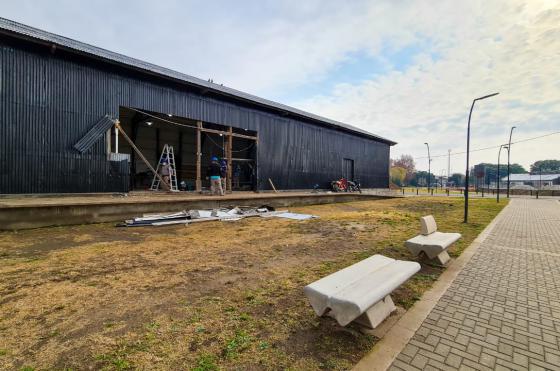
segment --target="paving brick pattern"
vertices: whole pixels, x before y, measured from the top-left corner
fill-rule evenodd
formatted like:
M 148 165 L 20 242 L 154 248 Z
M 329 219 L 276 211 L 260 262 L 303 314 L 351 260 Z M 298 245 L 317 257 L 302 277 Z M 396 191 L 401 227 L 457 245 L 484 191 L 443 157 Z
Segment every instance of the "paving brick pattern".
M 560 370 L 560 202 L 553 200 L 512 199 L 510 205 L 499 215 L 494 228 L 439 301 L 410 341 L 397 357 L 389 369 L 394 370 Z

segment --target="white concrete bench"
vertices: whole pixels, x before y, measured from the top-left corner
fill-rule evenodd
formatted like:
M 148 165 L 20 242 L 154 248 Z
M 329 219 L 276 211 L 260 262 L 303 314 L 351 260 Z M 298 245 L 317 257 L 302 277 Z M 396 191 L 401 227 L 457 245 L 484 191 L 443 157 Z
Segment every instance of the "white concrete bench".
M 447 263 L 450 259 L 449 255 L 447 251 L 448 247 L 455 242 L 462 236 L 458 233 L 443 233 L 437 231 L 437 225 L 433 216 L 430 215 L 421 217 L 421 234 L 413 238 L 406 241 L 405 245 L 414 256 L 418 255 L 422 252 L 424 252 L 430 260 L 436 258 L 442 266 Z
M 396 309 L 392 300 L 390 294 L 419 270 L 420 266 L 417 262 L 401 261 L 393 259 L 380 255 L 374 255 L 366 259 L 314 282 L 305 287 L 304 291 L 317 315 L 322 316 L 326 314 L 335 318 L 340 325 L 344 326 L 354 321 L 371 328 L 375 328 L 392 312 Z

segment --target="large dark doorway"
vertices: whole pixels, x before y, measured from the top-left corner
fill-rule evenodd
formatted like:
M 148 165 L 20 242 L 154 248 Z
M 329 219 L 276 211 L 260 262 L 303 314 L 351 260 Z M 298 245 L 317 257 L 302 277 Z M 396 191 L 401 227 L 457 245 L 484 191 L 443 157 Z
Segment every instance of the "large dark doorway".
M 188 118 L 125 107 L 121 107 L 119 117 L 121 126 L 152 167 L 156 168 L 160 158 L 161 152 L 165 144 L 173 146 L 175 157 L 178 185 L 183 185 L 182 189 L 189 191 L 196 191 L 197 169 L 197 135 L 200 130 L 200 172 L 201 190 L 209 189 L 210 183 L 206 173 L 213 156 L 223 159 L 228 159 L 228 126 L 206 123 L 201 123 Z M 231 180 L 232 190 L 256 190 L 256 141 L 245 137 L 257 136 L 255 132 L 242 129 L 232 128 L 231 159 Z M 112 136 L 112 148 L 116 148 L 118 140 L 118 152 L 130 154 L 130 181 L 132 190 L 149 190 L 154 175 L 149 168 L 122 136 L 118 138 L 113 131 Z M 200 124 L 204 129 L 199 129 Z
M 347 179 L 347 180 L 354 181 L 354 160 L 345 158 L 344 160 L 343 158 L 343 177 Z

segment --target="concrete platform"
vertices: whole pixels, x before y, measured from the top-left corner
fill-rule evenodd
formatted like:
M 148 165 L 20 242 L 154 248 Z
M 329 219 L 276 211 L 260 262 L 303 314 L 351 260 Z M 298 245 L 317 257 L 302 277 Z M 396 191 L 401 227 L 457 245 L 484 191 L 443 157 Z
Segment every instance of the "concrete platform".
M 387 192 L 341 193 L 282 192 L 276 193 L 269 193 L 237 192 L 220 197 L 216 196 L 185 193 L 174 194 L 164 193 L 133 192 L 127 195 L 113 195 L 103 194 L 99 195 L 17 196 L 4 197 L 0 198 L 0 230 L 9 230 L 26 229 L 50 226 L 82 224 L 119 221 L 146 213 L 169 212 L 193 209 L 203 209 L 230 206 L 254 206 L 269 205 L 277 208 L 284 207 L 366 200 L 396 197 Z

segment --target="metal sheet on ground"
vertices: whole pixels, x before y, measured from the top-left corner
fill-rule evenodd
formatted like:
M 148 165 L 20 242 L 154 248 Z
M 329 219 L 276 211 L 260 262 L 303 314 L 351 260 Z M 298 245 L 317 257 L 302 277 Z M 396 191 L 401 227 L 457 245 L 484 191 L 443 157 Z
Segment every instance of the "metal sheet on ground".
M 285 218 L 289 219 L 298 220 L 307 220 L 309 219 L 318 218 L 318 216 L 316 216 L 308 214 L 302 214 L 286 212 L 282 213 L 273 215 L 275 217 Z

